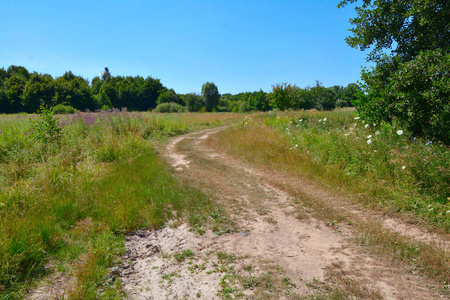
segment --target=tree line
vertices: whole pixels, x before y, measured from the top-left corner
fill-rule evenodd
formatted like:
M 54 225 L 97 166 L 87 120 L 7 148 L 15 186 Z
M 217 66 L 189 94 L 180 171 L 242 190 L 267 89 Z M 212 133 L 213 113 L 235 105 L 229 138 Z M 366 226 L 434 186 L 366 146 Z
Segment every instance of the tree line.
M 295 85 L 285 84 L 274 85 L 271 93 L 267 93 L 262 90 L 251 92 L 244 92 L 233 95 L 229 93 L 220 95 L 217 86 L 212 82 L 203 83 L 201 94 L 194 93 L 178 94 L 172 89 L 166 87 L 157 79 L 150 77 L 144 78 L 140 76 L 112 76 L 108 68 L 90 81 L 69 71 L 59 77 L 53 78 L 51 75 L 28 71 L 25 67 L 12 65 L 6 69 L 0 68 L 0 113 L 17 113 L 21 112 L 32 113 L 36 112 L 42 104 L 52 107 L 64 106 L 83 111 L 87 109 L 93 111 L 99 109 L 121 108 L 125 107 L 132 111 L 143 111 L 154 110 L 163 112 L 178 111 L 188 111 L 192 112 L 207 111 L 239 112 L 258 111 L 266 111 L 273 108 L 280 109 L 306 109 L 315 108 L 321 110 L 328 110 L 337 107 L 351 106 L 356 99 L 359 86 L 353 83 L 345 87 L 335 86 L 326 88 L 317 82 L 315 86 L 302 88 Z M 278 98 L 280 88 L 287 98 L 280 102 Z
M 33 113 L 37 111 L 42 104 L 52 107 L 59 105 L 66 105 L 82 111 L 89 110 L 126 107 L 132 110 L 144 111 L 155 108 L 161 95 L 169 94 L 173 91 L 168 89 L 157 79 L 150 77 L 144 78 L 140 76 L 133 77 L 111 76 L 108 68 L 90 81 L 69 71 L 62 76 L 55 78 L 48 74 L 31 73 L 23 66 L 11 66 L 6 69 L 0 68 L 0 113 L 17 113 L 22 112 Z

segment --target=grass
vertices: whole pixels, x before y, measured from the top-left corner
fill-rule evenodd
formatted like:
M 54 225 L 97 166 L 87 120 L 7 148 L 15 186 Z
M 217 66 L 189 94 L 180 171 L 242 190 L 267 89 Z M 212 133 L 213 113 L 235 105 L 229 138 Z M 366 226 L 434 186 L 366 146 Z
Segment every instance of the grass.
M 321 112 L 315 111 L 300 111 L 298 112 L 272 113 L 244 119 L 239 127 L 220 133 L 220 146 L 254 163 L 277 170 L 282 170 L 314 180 L 331 189 L 350 195 L 359 202 L 371 208 L 382 209 L 388 212 L 416 216 L 415 220 L 446 233 L 450 233 L 450 152 L 448 147 L 440 143 L 396 134 L 398 128 L 386 125 L 376 127 L 366 124 L 355 118 L 354 112 L 350 111 Z
M 271 175 L 270 183 L 287 191 L 315 216 L 329 223 L 336 224 L 351 224 L 357 235 L 356 242 L 370 251 L 397 261 L 402 261 L 408 264 L 412 270 L 438 280 L 445 288 L 450 280 L 450 261 L 448 253 L 438 247 L 417 241 L 383 228 L 375 217 L 368 216 L 367 220 L 354 215 L 342 208 L 343 203 L 335 203 L 334 196 L 313 197 L 303 192 L 301 187 L 289 182 L 277 182 L 276 177 L 287 173 L 293 178 L 301 178 L 301 182 L 311 182 L 321 185 L 330 191 L 329 195 L 344 195 L 349 201 L 347 209 L 354 203 L 362 204 L 370 211 L 375 210 L 379 212 L 397 216 L 445 234 L 450 231 L 449 180 L 450 160 L 448 147 L 436 142 L 432 142 L 397 134 L 400 129 L 385 125 L 378 127 L 368 126 L 357 119 L 352 111 L 319 112 L 315 111 L 292 112 L 260 114 L 244 118 L 240 125 L 221 132 L 211 142 L 217 146 L 252 163 L 265 168 Z
M 66 276 L 69 284 L 66 296 L 73 299 L 120 298 L 120 284 L 107 276 L 110 267 L 117 263 L 118 257 L 124 250 L 122 234 L 140 228 L 160 228 L 169 218 L 179 218 L 193 214 L 206 218 L 218 209 L 199 191 L 179 182 L 173 177 L 169 167 L 161 160 L 155 149 L 156 144 L 164 142 L 167 137 L 202 128 L 219 125 L 231 121 L 234 116 L 230 114 L 187 114 L 165 115 L 145 113 L 141 114 L 116 111 L 97 113 L 81 113 L 59 119 L 60 134 L 53 140 L 40 140 L 30 123 L 41 120 L 37 115 L 0 116 L 0 299 L 22 299 L 36 280 L 47 275 L 50 262 Z

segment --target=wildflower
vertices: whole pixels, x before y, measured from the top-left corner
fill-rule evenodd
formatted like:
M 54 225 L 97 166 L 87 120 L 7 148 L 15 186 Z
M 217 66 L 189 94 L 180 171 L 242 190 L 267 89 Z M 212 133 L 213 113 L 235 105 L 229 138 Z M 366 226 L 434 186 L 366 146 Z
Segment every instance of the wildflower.
M 328 118 L 324 118 L 323 121 L 326 121 L 327 119 Z
M 380 135 L 380 131 L 376 131 L 375 134 L 376 135 Z
M 367 128 L 371 125 L 367 124 L 366 123 L 365 128 Z
M 356 117 L 353 119 L 357 120 L 361 118 L 360 117 Z
M 300 119 L 299 122 L 302 122 L 303 120 L 304 119 Z
M 416 138 L 416 137 L 414 137 L 413 139 L 415 142 Z
M 368 135 L 367 138 L 367 139 L 371 139 L 372 137 L 372 135 Z
M 323 120 L 321 119 L 320 118 L 318 122 L 321 122 Z
M 350 135 L 350 133 L 349 133 L 345 134 L 343 135 L 346 136 Z
M 395 133 L 397 133 L 398 136 L 399 134 L 399 136 L 403 134 L 403 130 L 399 130 Z
M 429 144 L 432 144 L 432 141 L 430 141 L 426 143 L 427 147 Z
M 368 146 L 369 145 L 372 144 L 372 140 L 370 139 L 368 140 L 367 141 Z
M 406 169 L 406 166 L 402 166 L 401 170 L 402 168 L 402 170 Z

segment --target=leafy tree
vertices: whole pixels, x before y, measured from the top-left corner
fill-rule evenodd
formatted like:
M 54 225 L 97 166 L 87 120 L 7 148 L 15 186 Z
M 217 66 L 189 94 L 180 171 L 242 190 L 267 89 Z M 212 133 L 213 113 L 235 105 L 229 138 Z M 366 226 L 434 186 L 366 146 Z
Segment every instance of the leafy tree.
M 21 98 L 26 82 L 22 76 L 15 74 L 10 77 L 5 79 L 4 83 L 6 88 L 6 92 L 10 111 L 8 112 L 14 113 L 21 112 L 22 110 Z
M 336 101 L 334 92 L 332 88 L 327 88 L 321 85 L 320 81 L 316 81 L 316 86 L 312 87 L 310 90 L 310 92 L 314 100 L 315 106 L 316 109 L 321 110 L 330 110 L 334 108 L 335 106 L 335 101 Z
M 199 95 L 194 93 L 190 93 L 183 96 L 185 104 L 186 102 L 186 107 L 188 111 L 192 112 L 196 112 L 200 111 L 204 106 L 205 108 L 205 104 L 202 97 Z
M 291 94 L 292 104 L 293 108 L 298 109 L 310 109 L 314 107 L 315 106 L 313 96 L 311 92 L 311 88 L 309 86 L 304 89 L 302 89 L 295 85 L 291 87 Z
M 30 78 L 25 85 L 22 96 L 22 107 L 25 112 L 32 113 L 36 112 L 39 108 L 41 104 L 50 105 L 55 93 L 54 86 L 54 81 L 51 75 L 47 74 L 41 75 L 35 72 L 30 76 Z
M 250 107 L 251 110 L 260 111 L 266 111 L 270 110 L 269 101 L 267 94 L 261 88 L 258 92 L 254 92 L 250 95 L 248 99 L 248 103 Z
M 10 107 L 9 102 L 6 91 L 0 84 L 0 113 L 7 113 L 10 111 Z
M 294 107 L 293 106 L 292 95 L 291 90 L 292 88 L 290 84 L 285 83 L 281 83 L 281 84 L 272 85 L 272 91 L 269 96 L 269 102 L 271 107 L 279 110 L 283 110 Z
M 100 88 L 101 88 L 103 81 L 97 76 L 91 80 L 91 87 L 92 93 L 96 95 L 100 92 Z
M 112 77 L 110 72 L 108 68 L 106 66 L 105 69 L 103 72 L 101 72 L 102 81 L 106 83 L 107 82 L 112 78 L 110 77 Z
M 215 108 L 216 108 L 219 102 L 220 96 L 217 86 L 212 82 L 206 82 L 202 87 L 202 96 L 204 100 L 205 104 L 205 107 L 207 111 L 211 111 Z
M 449 144 L 448 130 L 443 134 L 442 122 L 448 124 L 449 107 L 447 86 L 450 81 L 450 65 L 449 60 L 450 38 L 450 0 L 402 0 L 394 1 L 372 0 L 363 0 L 361 5 L 356 7 L 357 17 L 349 20 L 354 27 L 350 31 L 354 34 L 346 39 L 350 46 L 363 50 L 370 49 L 368 60 L 376 63 L 375 67 L 362 70 L 362 91 L 361 96 L 356 102 L 361 116 L 372 122 L 382 122 L 397 123 L 415 135 L 421 135 L 438 138 Z M 348 0 L 340 2 L 340 7 L 357 0 Z
M 157 99 L 162 91 L 164 90 L 164 86 L 163 85 L 160 81 L 160 79 L 156 79 L 149 76 L 144 80 L 142 94 L 142 99 L 141 110 L 148 110 L 156 107 L 156 103 Z
M 156 103 L 159 105 L 159 104 L 164 103 L 169 103 L 171 102 L 176 103 L 182 105 L 184 104 L 182 98 L 177 95 L 173 89 L 169 89 L 161 93 L 157 99 Z
M 7 69 L 6 73 L 7 77 L 10 77 L 15 76 L 20 77 L 26 81 L 27 80 L 30 78 L 30 74 L 26 68 L 22 66 L 18 66 L 12 65 Z
M 79 110 L 83 110 L 87 109 L 94 110 L 99 107 L 92 95 L 90 87 L 87 81 L 81 77 L 74 75 L 71 71 L 67 72 L 61 77 L 56 78 L 55 83 L 55 95 L 53 101 L 54 105 L 61 104 L 67 104 Z

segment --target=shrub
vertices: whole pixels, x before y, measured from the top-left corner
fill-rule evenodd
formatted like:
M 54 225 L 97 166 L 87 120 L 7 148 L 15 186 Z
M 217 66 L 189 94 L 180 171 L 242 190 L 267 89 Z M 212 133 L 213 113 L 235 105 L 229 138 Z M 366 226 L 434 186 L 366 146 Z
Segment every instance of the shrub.
M 335 104 L 335 107 L 340 108 L 349 106 L 347 102 L 348 101 L 346 101 L 342 99 L 338 99 Z
M 53 113 L 58 114 L 73 114 L 77 112 L 77 110 L 71 106 L 70 105 L 58 104 L 52 108 L 53 112 Z
M 58 124 L 58 118 L 55 117 L 53 111 L 47 107 L 42 104 L 39 110 L 40 116 L 37 120 L 31 120 L 32 132 L 36 140 L 38 140 L 45 144 L 59 141 L 61 134 L 61 129 Z
M 168 102 L 170 103 L 162 103 L 157 106 L 154 110 L 154 112 L 165 113 L 174 113 L 185 112 L 186 110 L 187 109 L 183 106 L 179 104 L 172 102 Z

